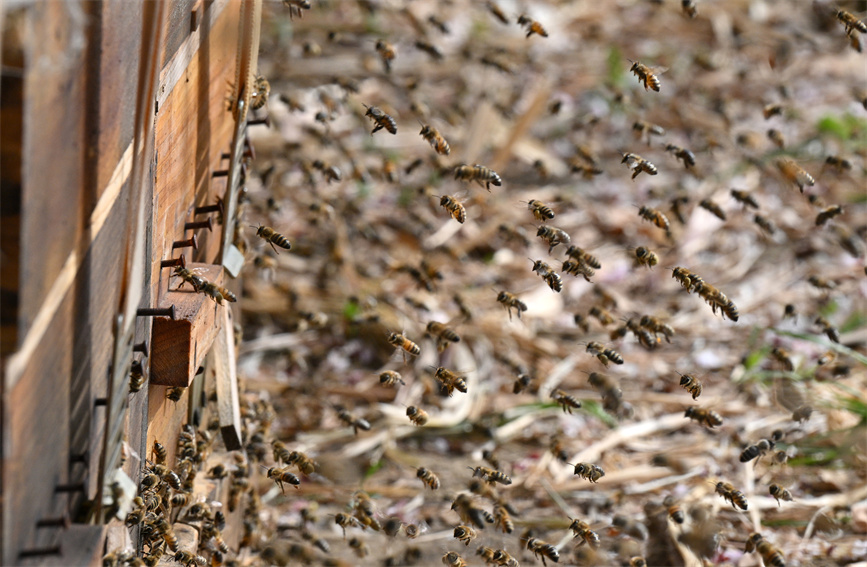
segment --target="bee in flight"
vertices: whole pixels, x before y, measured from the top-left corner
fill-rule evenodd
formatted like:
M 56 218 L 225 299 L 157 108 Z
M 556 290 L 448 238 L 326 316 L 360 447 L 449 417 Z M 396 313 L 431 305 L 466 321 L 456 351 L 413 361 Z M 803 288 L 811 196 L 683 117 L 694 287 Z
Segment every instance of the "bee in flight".
M 422 124 L 422 128 L 420 134 L 435 150 L 438 154 L 445 155 L 450 155 L 450 146 L 443 136 L 441 135 L 437 129 L 429 125 Z
M 748 540 L 745 549 L 747 553 L 757 551 L 766 566 L 773 567 L 786 567 L 785 559 L 781 551 L 766 540 L 763 537 L 760 533 L 753 533 Z
M 826 222 L 843 213 L 845 211 L 841 205 L 832 205 L 822 210 L 817 216 L 815 222 L 815 226 L 823 226 Z
M 544 203 L 538 200 L 533 199 L 528 202 L 528 208 L 532 213 L 536 219 L 543 222 L 554 218 L 555 214 L 551 208 Z
M 473 478 L 479 478 L 491 484 L 498 483 L 505 485 L 509 485 L 512 484 L 512 479 L 508 476 L 500 471 L 482 466 L 478 466 L 476 467 L 467 467 L 473 470 Z
M 388 341 L 391 345 L 403 350 L 406 353 L 408 353 L 414 356 L 418 356 L 421 351 L 420 347 L 402 334 L 390 332 L 388 336 Z
M 586 344 L 586 352 L 595 355 L 607 368 L 609 361 L 619 365 L 624 363 L 622 356 L 618 352 L 613 349 L 605 347 L 603 344 L 596 341 L 592 341 Z
M 501 186 L 502 182 L 501 177 L 494 171 L 482 165 L 476 164 L 472 166 L 466 165 L 461 165 L 455 168 L 455 178 L 464 181 L 476 181 L 490 192 L 490 185 Z
M 353 427 L 355 434 L 357 434 L 359 429 L 366 431 L 370 430 L 371 426 L 367 420 L 360 418 L 342 406 L 337 405 L 333 407 L 338 413 L 338 418 L 347 425 Z
M 748 503 L 743 493 L 735 488 L 731 483 L 719 481 L 715 485 L 715 492 L 721 496 L 727 501 L 730 502 L 735 509 L 740 508 L 743 510 L 748 510 Z
M 693 399 L 697 399 L 702 393 L 702 383 L 696 378 L 689 374 L 683 374 L 677 373 L 681 375 L 680 386 L 686 390 L 687 392 L 691 394 Z
M 467 547 L 471 541 L 477 537 L 477 533 L 472 527 L 465 525 L 460 525 L 455 527 L 453 533 L 453 537 L 464 543 Z
M 380 379 L 380 384 L 384 386 L 391 387 L 395 386 L 397 384 L 406 385 L 401 376 L 398 372 L 391 370 L 386 370 L 381 373 L 379 377 Z
M 571 238 L 567 232 L 559 228 L 551 226 L 541 225 L 537 231 L 537 236 L 546 241 L 549 245 L 548 254 L 558 245 L 562 243 L 568 246 L 571 242 Z
M 429 417 L 426 411 L 416 406 L 409 406 L 406 411 L 406 414 L 410 421 L 417 426 L 422 426 L 426 424 L 429 418 Z
M 641 62 L 629 60 L 632 64 L 630 71 L 637 76 L 639 83 L 643 82 L 645 90 L 649 88 L 657 92 L 660 92 L 661 83 L 654 70 Z M 656 71 L 656 73 L 661 73 L 664 71 Z
M 537 21 L 532 19 L 526 15 L 520 15 L 517 19 L 517 24 L 523 27 L 527 30 L 526 38 L 528 38 L 534 34 L 540 35 L 542 37 L 548 37 L 548 34 L 544 27 Z
M 637 264 L 649 268 L 651 268 L 659 263 L 659 257 L 655 252 L 643 246 L 640 246 L 634 249 L 634 256 Z
M 572 413 L 572 409 L 576 409 L 581 408 L 581 402 L 576 398 L 560 389 L 556 389 L 551 392 L 551 398 L 561 406 L 564 412 Z
M 521 313 L 528 310 L 527 306 L 524 302 L 517 298 L 517 296 L 507 291 L 498 291 L 497 301 L 503 305 L 507 310 L 511 321 L 512 317 L 512 309 L 515 309 L 519 318 L 521 318 Z
M 694 153 L 691 151 L 673 144 L 668 144 L 665 149 L 674 155 L 677 159 L 682 160 L 686 169 L 688 169 L 695 166 L 696 162 Z
M 376 132 L 382 129 L 384 129 L 392 134 L 396 134 L 397 128 L 396 122 L 393 117 L 384 112 L 380 109 L 374 106 L 370 106 L 364 105 L 367 109 L 365 116 L 369 117 L 374 121 L 375 126 L 371 132 L 371 136 Z
M 534 537 L 530 537 L 526 542 L 526 547 L 528 550 L 533 552 L 535 557 L 541 557 L 544 566 L 546 566 L 546 558 L 554 562 L 559 562 L 559 553 L 557 549 L 554 545 L 538 539 Z
M 283 235 L 277 232 L 272 228 L 267 226 L 261 225 L 257 227 L 251 225 L 252 228 L 257 228 L 257 236 L 263 239 L 271 245 L 275 252 L 279 254 L 278 247 L 288 250 L 291 249 L 291 245 L 288 239 Z
M 645 172 L 651 175 L 658 175 L 658 170 L 655 165 L 638 155 L 633 153 L 623 153 L 621 163 L 625 163 L 633 170 L 632 179 L 635 179 L 641 172 Z
M 489 12 L 500 22 L 505 25 L 509 25 L 509 20 L 506 14 L 498 4 L 492 0 L 488 0 L 486 3 L 486 6 Z
M 596 483 L 601 477 L 605 476 L 605 472 L 602 468 L 590 463 L 578 463 L 574 465 L 574 470 L 573 474 L 587 480 L 592 483 Z
M 466 210 L 464 206 L 455 196 L 443 195 L 440 199 L 440 205 L 448 211 L 456 221 L 462 224 L 466 221 Z
M 853 30 L 863 33 L 867 33 L 867 24 L 857 19 L 854 15 L 847 11 L 842 9 L 837 9 L 836 14 L 837 19 L 844 25 L 847 34 L 851 34 Z
M 440 483 L 439 479 L 436 474 L 435 474 L 426 468 L 422 467 L 417 469 L 417 477 L 422 481 L 424 485 L 432 490 L 436 490 L 440 487 Z
M 467 384 L 465 378 L 460 374 L 452 371 L 444 367 L 438 367 L 435 372 L 435 377 L 441 384 L 443 389 L 450 398 L 452 396 L 454 391 L 457 390 L 463 393 L 467 393 Z
M 548 264 L 540 260 L 530 260 L 534 262 L 532 270 L 542 277 L 551 289 L 556 292 L 561 292 L 563 286 L 562 279 L 559 274 L 552 269 Z
M 719 414 L 712 410 L 701 409 L 695 406 L 690 406 L 685 412 L 684 416 L 708 427 L 712 428 L 723 424 L 723 419 Z
M 576 539 L 580 538 L 581 540 L 578 545 L 580 547 L 586 543 L 595 550 L 600 546 L 600 539 L 597 533 L 590 529 L 589 523 L 574 518 L 569 528 L 573 533 L 573 538 Z
M 664 213 L 656 209 L 642 205 L 639 209 L 638 213 L 643 219 L 653 223 L 656 227 L 665 230 L 667 234 L 670 230 L 670 222 Z
M 711 200 L 706 198 L 700 201 L 699 206 L 703 208 L 708 211 L 721 220 L 725 221 L 727 217 L 726 216 L 725 212 L 718 204 Z
M 791 494 L 788 490 L 777 484 L 771 484 L 769 487 L 769 491 L 770 495 L 776 499 L 778 503 L 778 507 L 780 507 L 782 501 L 793 501 L 793 498 Z
M 814 178 L 800 166 L 792 160 L 787 158 L 780 158 L 775 163 L 785 179 L 795 184 L 799 187 L 801 193 L 803 193 L 805 186 L 813 186 L 815 182 Z
M 438 352 L 443 352 L 449 343 L 455 343 L 460 342 L 460 336 L 452 329 L 441 323 L 434 321 L 430 321 L 426 328 L 428 334 L 437 339 Z
M 376 42 L 375 48 L 383 63 L 386 73 L 390 73 L 391 69 L 391 62 L 395 59 L 396 55 L 393 45 L 381 39 Z
M 730 193 L 733 197 L 745 207 L 751 207 L 755 209 L 759 209 L 759 204 L 753 196 L 748 192 L 743 190 L 731 189 Z

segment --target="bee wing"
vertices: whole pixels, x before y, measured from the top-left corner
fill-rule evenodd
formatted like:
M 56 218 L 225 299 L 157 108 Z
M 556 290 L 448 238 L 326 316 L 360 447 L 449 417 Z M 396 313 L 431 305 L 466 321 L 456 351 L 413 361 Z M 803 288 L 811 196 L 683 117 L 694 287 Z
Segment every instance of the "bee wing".
M 650 69 L 653 74 L 660 75 L 665 73 L 670 70 L 670 67 L 661 66 L 659 67 L 651 67 Z
M 774 382 L 774 394 L 777 402 L 783 407 L 790 411 L 794 411 L 806 403 L 805 396 L 801 387 L 797 382 L 789 378 L 777 378 Z

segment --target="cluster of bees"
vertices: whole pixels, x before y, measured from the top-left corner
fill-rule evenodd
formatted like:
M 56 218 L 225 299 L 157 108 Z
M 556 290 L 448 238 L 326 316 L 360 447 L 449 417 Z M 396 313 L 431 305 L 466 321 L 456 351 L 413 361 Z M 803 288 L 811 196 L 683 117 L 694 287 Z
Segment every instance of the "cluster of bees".
M 566 84 L 534 115 L 532 94 L 514 86 L 516 75 L 559 72 L 539 58 L 567 27 L 553 27 L 557 5 L 512 14 L 505 2 L 471 3 L 454 23 L 443 18 L 457 9 L 443 5 L 422 19 L 420 6 L 386 7 L 372 1 L 329 6 L 337 21 L 359 14 L 377 23 L 374 33 L 334 29 L 320 45 L 314 42 L 329 16 L 307 29 L 303 25 L 325 6 L 309 1 L 283 0 L 305 40 L 301 54 L 311 60 L 333 53 L 362 52 L 361 69 L 299 94 L 279 80 L 279 64 L 269 75 L 278 99 L 268 103 L 285 128 L 303 133 L 263 167 L 254 164 L 250 190 L 241 192 L 239 227 L 247 209 L 269 216 L 267 224 L 252 227 L 267 245 L 248 246 L 244 227 L 234 239 L 250 260 L 240 307 L 261 297 L 288 299 L 291 313 L 251 309 L 249 318 L 278 332 L 293 320 L 303 346 L 284 356 L 290 384 L 277 412 L 261 399 L 245 407 L 245 446 L 233 463 L 208 472 L 231 483 L 227 512 L 242 511 L 247 564 L 398 565 L 420 564 L 515 566 L 530 563 L 664 565 L 680 563 L 687 551 L 705 563 L 732 561 L 732 549 L 758 555 L 766 565 L 787 565 L 778 534 L 743 532 L 753 492 L 726 476 L 739 459 L 712 469 L 698 485 L 681 484 L 637 509 L 613 509 L 606 491 L 623 459 L 573 456 L 604 433 L 592 411 L 613 422 L 652 418 L 651 405 L 635 394 L 642 372 L 672 365 L 693 340 L 756 352 L 793 424 L 743 446 L 739 462 L 750 467 L 769 457 L 761 482 L 779 507 L 800 497 L 786 464 L 814 411 L 798 380 L 811 377 L 795 342 L 761 337 L 770 344 L 744 347 L 733 336 L 808 321 L 806 332 L 840 344 L 842 317 L 826 307 L 859 291 L 835 269 L 801 278 L 818 296 L 801 297 L 772 314 L 757 305 L 764 296 L 739 282 L 757 261 L 731 262 L 735 240 L 776 255 L 819 230 L 827 242 L 805 244 L 793 254 L 807 258 L 822 251 L 824 264 L 848 269 L 865 257 L 856 204 L 825 203 L 863 179 L 864 156 L 825 155 L 816 179 L 807 171 L 811 153 L 792 139 L 793 84 L 780 86 L 784 103 L 740 102 L 774 125 L 767 134 L 773 149 L 761 154 L 762 139 L 698 124 L 733 123 L 745 111 L 688 84 L 724 67 L 708 56 L 691 64 L 672 58 L 672 79 L 659 67 L 626 58 L 627 42 L 608 61 L 638 79 L 592 87 L 592 106 Z M 332 514 L 320 518 L 307 495 L 330 475 L 315 459 L 291 446 L 305 430 L 341 427 L 347 447 L 393 431 L 382 445 L 439 437 L 450 450 L 423 451 L 425 461 L 385 469 L 395 486 L 411 488 L 415 509 L 362 486 L 338 487 Z M 488 438 L 482 451 L 452 441 L 455 431 L 440 427 L 444 415 L 468 398 L 476 407 L 493 394 L 553 412 L 539 418 L 559 432 L 528 437 L 514 464 L 499 461 Z M 172 548 L 164 525 L 196 503 L 181 500 L 189 466 L 176 467 L 180 491 L 163 469 L 148 470 L 140 498 L 145 562 L 163 550 L 183 564 L 242 564 L 241 559 L 222 559 L 216 536 L 224 522 L 212 511 L 195 514 L 205 542 L 187 556 Z M 719 401 L 732 390 L 717 376 L 738 362 L 701 364 L 716 370 L 706 375 L 679 357 L 677 370 L 658 376 L 657 387 L 683 415 L 683 430 L 710 440 L 737 422 L 737 412 Z M 554 487 L 583 517 L 544 504 L 522 505 L 533 488 L 529 477 L 571 471 L 571 482 L 610 504 L 587 504 Z M 301 519 L 286 528 L 264 521 L 255 478 L 267 480 Z M 525 128 L 515 136 L 534 139 L 504 159 L 496 151 L 508 138 L 472 123 L 475 107 L 483 119 Z M 472 368 L 460 366 L 458 353 L 492 344 L 495 369 L 471 380 Z M 457 23 L 462 17 L 516 38 L 488 43 L 471 34 L 458 41 Z M 857 52 L 864 24 L 848 11 L 830 11 Z M 832 380 L 848 376 L 848 363 L 832 348 L 816 360 Z M 559 360 L 584 351 L 576 363 L 586 378 L 546 379 Z M 189 270 L 175 273 L 197 292 L 234 301 Z M 701 2 L 681 2 L 685 25 L 709 27 Z M 661 453 L 651 463 L 685 475 L 695 465 Z M 740 211 L 731 211 L 714 191 L 734 178 L 755 189 L 724 188 Z M 473 433 L 505 419 L 501 409 L 472 418 Z M 376 398 L 399 410 L 400 421 L 391 421 L 365 402 Z M 674 112 L 659 102 L 672 93 L 695 101 Z M 394 21 L 410 23 L 413 39 L 386 33 Z M 263 77 L 255 102 L 265 110 L 270 87 Z M 696 238 L 713 239 L 702 253 L 686 252 Z M 541 455 L 554 458 L 548 469 L 528 474 Z M 645 11 L 668 10 L 670 2 L 641 2 Z M 425 78 L 424 62 L 441 78 L 454 68 L 450 81 Z M 414 141 L 402 132 L 407 122 L 422 127 Z M 584 112 L 604 98 L 611 113 Z M 477 71 L 488 84 L 484 94 L 475 93 Z M 341 350 L 351 363 L 340 366 L 329 353 Z M 323 463 L 329 440 L 312 453 Z M 709 236 L 697 224 L 723 227 Z M 706 9 L 719 16 L 727 7 L 717 4 Z M 394 542 L 401 534 L 408 541 L 402 552 Z M 586 28 L 589 42 L 604 29 Z M 723 167 L 756 173 L 737 176 Z M 605 121 L 612 141 L 602 142 Z M 431 541 L 418 536 L 441 529 Z M 620 201 L 636 208 L 623 215 Z M 810 217 L 796 224 L 791 214 Z M 853 152 L 843 143 L 834 152 Z

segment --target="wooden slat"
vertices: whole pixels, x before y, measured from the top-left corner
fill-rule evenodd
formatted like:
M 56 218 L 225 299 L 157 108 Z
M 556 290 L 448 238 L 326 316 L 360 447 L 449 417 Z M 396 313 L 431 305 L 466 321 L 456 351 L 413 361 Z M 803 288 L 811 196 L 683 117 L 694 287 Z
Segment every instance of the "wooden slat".
M 213 376 L 217 396 L 218 416 L 222 436 L 227 449 L 231 451 L 241 449 L 241 435 L 242 427 L 240 413 L 233 327 L 232 311 L 227 308 L 222 313 L 223 320 L 220 331 L 213 345 L 208 361 L 207 371 Z

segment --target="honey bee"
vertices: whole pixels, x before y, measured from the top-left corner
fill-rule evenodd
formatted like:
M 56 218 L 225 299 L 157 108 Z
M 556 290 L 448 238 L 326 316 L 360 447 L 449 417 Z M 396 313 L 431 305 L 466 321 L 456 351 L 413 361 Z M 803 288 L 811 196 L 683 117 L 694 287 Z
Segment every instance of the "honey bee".
M 608 366 L 608 362 L 612 362 L 616 364 L 623 364 L 623 358 L 618 352 L 613 349 L 605 347 L 603 344 L 596 341 L 592 341 L 586 344 L 586 352 L 594 355 L 606 366 Z
M 509 485 L 512 484 L 512 479 L 508 476 L 500 471 L 482 466 L 474 467 L 469 467 L 473 472 L 473 478 L 479 478 L 491 484 L 497 483 L 505 485 Z
M 692 395 L 692 399 L 696 399 L 702 394 L 702 383 L 696 378 L 689 374 L 680 374 L 681 377 L 679 385 Z
M 673 144 L 667 144 L 665 149 L 673 154 L 677 159 L 682 160 L 686 169 L 688 169 L 695 166 L 695 156 L 693 152 L 689 150 Z
M 506 14 L 495 1 L 491 0 L 486 0 L 486 6 L 489 12 L 500 22 L 505 25 L 509 25 L 509 20 Z
M 174 560 L 188 567 L 199 566 L 203 567 L 207 565 L 207 560 L 203 557 L 184 550 L 178 550 L 174 556 Z
M 273 228 L 261 225 L 257 227 L 253 226 L 251 228 L 257 228 L 257 236 L 261 238 L 270 244 L 276 253 L 280 254 L 276 247 L 277 246 L 287 250 L 291 249 L 291 245 L 288 239 L 283 235 L 276 232 Z
M 573 474 L 587 480 L 592 483 L 595 483 L 606 474 L 602 468 L 590 463 L 578 463 L 574 465 L 574 472 Z
M 648 144 L 650 141 L 650 135 L 656 135 L 660 136 L 665 135 L 665 130 L 660 126 L 644 121 L 637 121 L 633 123 L 632 128 L 637 138 L 643 138 L 646 133 Z
M 367 545 L 362 541 L 356 537 L 352 537 L 349 542 L 349 545 L 354 551 L 357 557 L 362 558 L 366 557 L 369 553 L 369 549 Z
M 759 205 L 755 198 L 748 192 L 743 190 L 731 189 L 730 193 L 733 197 L 745 207 L 751 207 L 755 209 L 759 209 Z
M 650 175 L 658 175 L 658 170 L 655 165 L 638 155 L 633 153 L 625 153 L 620 163 L 626 163 L 629 168 L 633 170 L 632 179 L 635 179 L 641 172 L 645 172 Z
M 155 526 L 156 530 L 163 538 L 166 544 L 173 552 L 177 552 L 178 548 L 178 542 L 177 537 L 170 523 L 164 518 L 159 518 L 156 522 Z
M 166 390 L 166 398 L 171 401 L 175 403 L 179 401 L 185 392 L 186 388 L 182 387 L 171 387 Z
M 690 406 L 685 412 L 684 416 L 707 426 L 711 428 L 722 425 L 723 423 L 723 419 L 719 414 L 712 410 L 701 409 L 695 406 Z
M 444 56 L 441 50 L 435 45 L 431 43 L 421 40 L 416 40 L 414 46 L 424 52 L 434 60 L 439 61 L 443 60 Z
M 475 181 L 485 188 L 490 192 L 490 185 L 498 186 L 502 186 L 502 179 L 496 172 L 479 164 L 472 165 L 474 166 L 464 165 L 460 165 L 455 168 L 455 178 L 464 181 Z
M 130 377 L 129 386 L 129 393 L 135 393 L 140 391 L 145 381 L 143 365 L 141 360 L 135 360 L 131 362 L 129 377 Z
M 380 384 L 384 386 L 391 387 L 395 386 L 398 383 L 405 386 L 405 383 L 399 373 L 395 371 L 391 370 L 386 370 L 381 373 L 379 377 L 380 379 Z
M 173 471 L 168 471 L 163 475 L 162 480 L 167 484 L 173 489 L 177 491 L 181 491 L 181 483 L 180 479 L 177 474 Z
M 593 305 L 588 312 L 589 315 L 595 318 L 604 326 L 606 326 L 614 323 L 615 321 L 613 317 L 610 312 L 603 308 L 596 305 Z
M 828 320 L 821 316 L 819 316 L 814 320 L 814 324 L 818 326 L 826 335 L 830 340 L 836 343 L 840 343 L 840 338 L 838 329 L 832 325 L 830 323 Z
M 538 200 L 533 199 L 528 202 L 528 208 L 532 213 L 536 219 L 543 222 L 554 218 L 555 214 L 549 206 Z
M 513 385 L 513 393 L 518 394 L 527 390 L 532 391 L 532 388 L 535 384 L 535 380 L 531 375 L 521 373 L 516 379 Z
M 835 155 L 831 155 L 826 158 L 823 169 L 831 167 L 839 173 L 843 172 L 845 170 L 852 170 L 852 164 L 849 160 Z
M 633 253 L 637 264 L 649 268 L 651 268 L 659 263 L 659 257 L 655 252 L 643 246 L 636 247 Z
M 300 472 L 306 475 L 312 474 L 316 468 L 316 462 L 304 453 L 297 451 L 293 451 L 286 455 L 286 461 L 290 465 L 296 466 Z
M 695 0 L 682 0 L 681 2 L 683 14 L 690 18 L 693 19 L 697 16 L 697 9 L 696 5 Z
M 267 469 L 266 477 L 274 481 L 279 486 L 285 495 L 284 483 L 287 483 L 296 487 L 296 490 L 300 484 L 300 481 L 297 476 L 287 471 L 288 467 L 284 468 L 272 467 Z
M 573 245 L 568 248 L 566 252 L 567 256 L 576 260 L 584 263 L 595 269 L 601 269 L 601 263 L 597 258 L 579 247 Z
M 526 38 L 528 38 L 534 33 L 543 37 L 548 37 L 548 34 L 544 27 L 537 21 L 532 19 L 526 15 L 520 15 L 517 19 L 517 24 L 523 27 L 527 30 Z
M 548 254 L 558 245 L 562 243 L 569 245 L 571 241 L 571 237 L 563 230 L 556 227 L 543 225 L 538 228 L 537 235 L 539 237 L 546 241 L 549 245 Z
M 775 162 L 778 168 L 785 179 L 795 184 L 799 187 L 801 193 L 803 193 L 805 186 L 813 186 L 815 182 L 814 178 L 807 172 L 791 159 L 787 158 L 780 158 Z
M 487 565 L 498 565 L 494 558 L 496 550 L 486 546 L 481 546 L 476 550 L 476 554 L 480 556 Z
M 726 221 L 726 216 L 725 211 L 716 203 L 709 199 L 702 199 L 698 205 L 710 212 L 721 220 Z
M 457 390 L 463 393 L 467 393 L 467 386 L 466 381 L 463 376 L 447 369 L 448 368 L 440 367 L 435 370 L 435 376 L 440 382 L 444 390 L 450 398 L 453 394 L 454 390 Z
M 441 323 L 434 321 L 430 321 L 427 325 L 426 329 L 428 334 L 437 339 L 438 345 L 438 350 L 441 352 L 445 350 L 449 343 L 455 343 L 460 342 L 460 336 L 452 329 Z
M 765 565 L 769 567 L 786 567 L 786 563 L 782 552 L 777 548 L 764 539 L 760 533 L 753 533 L 747 541 L 745 549 L 747 553 L 757 551 L 762 558 Z
M 377 107 L 364 105 L 367 109 L 365 116 L 370 117 L 373 121 L 375 125 L 371 132 L 371 136 L 376 132 L 383 129 L 394 135 L 397 131 L 397 124 L 393 117 L 392 117 Z
M 679 196 L 671 199 L 670 203 L 671 209 L 677 219 L 681 224 L 685 225 L 687 220 L 683 208 L 689 201 L 688 197 L 684 196 Z
M 318 159 L 313 162 L 313 167 L 321 171 L 324 177 L 328 183 L 339 181 L 342 179 L 342 172 L 335 166 L 326 163 Z
M 390 332 L 388 336 L 388 342 L 393 346 L 404 351 L 404 352 L 417 357 L 421 352 L 420 347 L 415 343 L 403 335 L 398 333 Z
M 854 30 L 850 30 L 845 33 L 847 33 L 847 38 L 849 39 L 850 47 L 854 50 L 859 53 L 863 53 L 863 47 L 860 38 Z
M 617 412 L 622 406 L 622 391 L 616 381 L 608 375 L 592 372 L 588 376 L 588 381 L 593 388 L 600 394 L 603 400 L 603 408 L 609 410 Z
M 221 292 L 221 287 L 209 281 L 205 281 L 205 283 L 197 290 L 213 300 L 216 303 L 222 305 L 224 297 Z
M 342 528 L 345 539 L 345 531 L 347 527 L 362 527 L 362 525 L 358 519 L 348 514 L 342 512 L 335 515 L 335 523 Z
M 776 103 L 772 103 L 767 105 L 763 109 L 763 117 L 767 120 L 776 115 L 782 115 L 783 111 L 782 105 Z
M 347 425 L 353 427 L 355 434 L 357 434 L 359 429 L 366 431 L 370 430 L 371 426 L 367 420 L 356 416 L 345 408 L 339 405 L 334 407 L 338 413 L 337 417 Z
M 445 139 L 439 132 L 437 129 L 429 125 L 423 125 L 420 134 L 435 150 L 439 155 L 450 155 L 450 148 L 448 143 Z
M 776 146 L 782 150 L 785 146 L 785 139 L 783 135 L 779 130 L 775 129 L 768 129 L 767 132 L 767 136 L 770 141 Z
M 268 100 L 270 93 L 270 84 L 264 76 L 260 75 L 256 77 L 251 94 L 251 100 L 250 105 L 252 109 L 257 110 L 265 106 Z
M 656 209 L 644 206 L 641 206 L 638 213 L 644 220 L 651 222 L 656 226 L 664 230 L 668 233 L 670 230 L 670 223 L 668 218 L 661 212 Z
M 600 545 L 600 539 L 597 533 L 590 529 L 590 525 L 586 522 L 578 519 L 573 519 L 569 528 L 573 533 L 573 538 L 576 539 L 580 538 L 579 547 L 586 543 L 592 548 L 597 549 Z
M 556 547 L 551 544 L 533 537 L 530 537 L 526 543 L 526 548 L 534 553 L 534 556 L 538 558 L 541 557 L 544 566 L 546 564 L 546 558 L 554 562 L 559 562 L 559 553 Z
M 505 291 L 498 292 L 497 301 L 503 305 L 507 310 L 511 321 L 512 317 L 512 308 L 516 310 L 518 318 L 521 318 L 521 313 L 528 310 L 527 305 L 513 294 Z
M 823 226 L 826 222 L 843 213 L 845 211 L 841 205 L 834 205 L 826 208 L 821 211 L 817 216 L 815 222 L 815 226 Z
M 632 64 L 630 71 L 637 76 L 639 83 L 643 82 L 645 90 L 649 88 L 657 92 L 660 92 L 661 83 L 653 69 L 637 61 L 629 60 Z
M 556 389 L 551 392 L 551 398 L 561 406 L 564 412 L 572 413 L 572 408 L 577 409 L 581 407 L 581 402 L 574 397 L 560 389 Z
M 188 282 L 194 291 L 198 291 L 205 285 L 206 280 L 191 270 L 180 266 L 176 266 L 174 272 L 174 276 L 181 278 L 181 282 L 178 287 L 179 290 Z
M 472 497 L 465 493 L 461 493 L 456 497 L 451 506 L 451 510 L 455 511 L 463 523 L 471 523 L 476 527 L 483 530 L 486 523 L 493 524 L 494 520 L 493 515 L 475 504 Z
M 736 322 L 739 318 L 739 312 L 735 304 L 724 294 L 719 290 L 711 285 L 702 281 L 695 284 L 695 290 L 712 308 L 714 315 L 718 307 L 722 315 Z
M 661 334 L 665 337 L 667 343 L 671 343 L 670 339 L 675 333 L 673 328 L 656 317 L 645 315 L 639 320 L 639 325 L 647 329 L 656 335 Z
M 381 59 L 386 73 L 390 73 L 391 69 L 391 65 L 396 56 L 395 50 L 392 44 L 384 40 L 380 39 L 375 43 L 375 48 Z
M 635 556 L 630 559 L 629 567 L 647 567 L 646 560 L 641 556 Z M 691 1 L 693 0 L 682 0 L 685 2 Z
M 808 278 L 808 282 L 814 287 L 818 289 L 832 290 L 836 288 L 836 282 L 817 275 L 813 275 Z
M 755 224 L 759 226 L 762 230 L 771 235 L 775 234 L 776 230 L 776 227 L 770 220 L 763 216 L 755 213 L 754 220 Z
M 417 469 L 417 476 L 423 483 L 426 486 L 432 490 L 436 490 L 440 487 L 440 482 L 438 476 L 426 468 L 422 467 Z
M 740 508 L 743 510 L 748 510 L 748 503 L 744 495 L 741 491 L 735 489 L 735 487 L 729 483 L 720 481 L 720 482 L 715 483 L 715 492 L 721 496 L 727 501 L 730 502 L 735 509 Z
M 563 285 L 561 277 L 546 263 L 540 260 L 530 260 L 534 262 L 532 270 L 538 274 L 554 292 L 561 292 Z
M 781 501 L 793 501 L 791 493 L 786 489 L 777 484 L 771 484 L 769 487 L 769 492 L 771 496 L 775 498 L 778 502 L 778 507 L 780 507 Z
M 453 537 L 464 543 L 467 547 L 471 541 L 477 537 L 477 533 L 472 527 L 465 525 L 460 525 L 455 527 L 453 533 Z
M 816 363 L 820 366 L 825 366 L 835 361 L 837 356 L 835 352 L 829 350 L 819 357 Z
M 581 260 L 576 261 L 574 260 L 565 260 L 562 266 L 562 271 L 576 276 L 582 276 L 586 281 L 591 282 L 590 278 L 595 275 L 595 271 L 587 264 Z
M 414 425 L 419 426 L 423 426 L 428 422 L 429 417 L 426 411 L 422 409 L 415 406 L 409 406 L 406 411 L 406 415 Z
M 442 563 L 448 567 L 467 567 L 467 564 L 464 560 L 458 553 L 454 552 L 448 552 L 442 556 Z
M 682 508 L 677 504 L 672 496 L 668 494 L 663 501 L 663 505 L 667 508 L 668 517 L 676 523 L 683 524 L 685 520 L 685 515 Z
M 857 19 L 854 15 L 847 11 L 842 9 L 837 9 L 836 14 L 837 19 L 843 24 L 846 30 L 847 34 L 854 30 L 856 30 L 862 33 L 867 33 L 867 24 Z
M 808 405 L 802 405 L 794 410 L 792 416 L 792 420 L 800 422 L 807 421 L 809 420 L 813 411 L 812 407 Z

